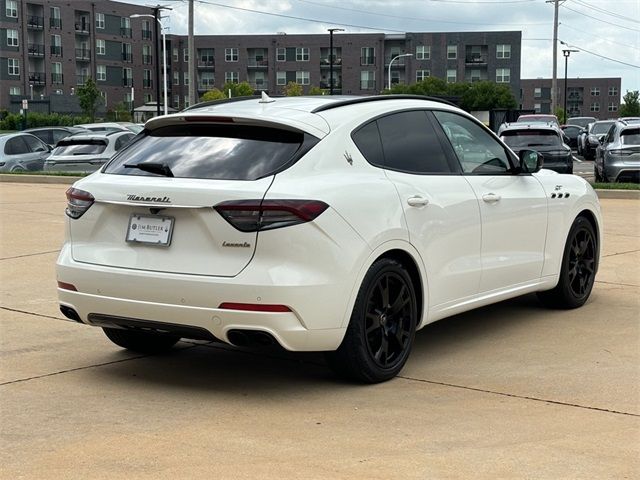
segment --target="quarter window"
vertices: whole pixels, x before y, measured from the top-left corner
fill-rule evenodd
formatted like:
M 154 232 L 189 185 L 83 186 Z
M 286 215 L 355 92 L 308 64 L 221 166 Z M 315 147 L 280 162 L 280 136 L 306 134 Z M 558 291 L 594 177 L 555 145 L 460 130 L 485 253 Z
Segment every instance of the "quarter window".
M 451 144 L 462 167 L 463 173 L 476 174 L 503 174 L 511 171 L 511 164 L 507 153 L 503 146 L 492 137 L 480 126 L 467 118 L 457 114 L 441 111 L 435 111 L 434 115 L 440 123 Z

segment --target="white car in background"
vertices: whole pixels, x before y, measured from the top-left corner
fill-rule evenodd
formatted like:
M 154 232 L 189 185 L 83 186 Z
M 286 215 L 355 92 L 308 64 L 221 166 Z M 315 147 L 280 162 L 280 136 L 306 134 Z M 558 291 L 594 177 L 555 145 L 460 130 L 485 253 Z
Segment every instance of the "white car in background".
M 74 321 L 103 328 L 111 341 L 130 350 L 149 352 L 168 350 L 181 338 L 216 340 L 237 345 L 257 345 L 274 342 L 291 351 L 325 351 L 329 365 L 338 373 L 363 382 L 380 382 L 396 376 L 407 360 L 417 330 L 436 320 L 509 298 L 536 291 L 544 304 L 565 308 L 577 308 L 588 300 L 598 267 L 601 232 L 601 212 L 594 190 L 580 177 L 541 170 L 541 154 L 523 149 L 518 156 L 477 120 L 449 103 L 410 96 L 268 98 L 204 103 L 177 114 L 151 119 L 142 133 L 97 173 L 75 183 L 67 192 L 67 236 L 57 262 L 58 291 L 62 314 Z

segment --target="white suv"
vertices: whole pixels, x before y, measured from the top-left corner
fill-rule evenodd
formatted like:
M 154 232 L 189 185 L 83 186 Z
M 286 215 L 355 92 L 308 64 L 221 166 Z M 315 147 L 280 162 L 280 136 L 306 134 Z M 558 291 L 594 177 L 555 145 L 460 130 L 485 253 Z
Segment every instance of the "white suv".
M 181 338 L 217 340 L 241 346 L 274 342 L 292 351 L 326 351 L 328 362 L 337 372 L 367 383 L 392 379 L 405 365 L 416 331 L 431 322 L 484 305 L 535 291 L 545 303 L 565 308 L 580 307 L 590 295 L 598 265 L 601 215 L 596 194 L 583 178 L 540 170 L 541 155 L 524 149 L 518 157 L 480 122 L 452 105 L 418 96 L 271 98 L 214 102 L 148 121 L 146 129 L 99 171 L 68 189 L 67 238 L 57 263 L 58 291 L 63 314 L 76 322 L 102 327 L 113 343 L 144 353 L 169 349 Z

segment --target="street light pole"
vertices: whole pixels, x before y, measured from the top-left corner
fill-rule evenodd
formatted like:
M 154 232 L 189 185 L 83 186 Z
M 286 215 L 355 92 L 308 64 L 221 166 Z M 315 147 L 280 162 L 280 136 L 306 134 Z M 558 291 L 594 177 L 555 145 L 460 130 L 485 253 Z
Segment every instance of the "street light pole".
M 338 28 L 330 28 L 328 30 L 330 34 L 330 50 L 329 54 L 330 68 L 330 95 L 334 95 L 334 90 L 333 67 L 333 33 L 337 31 L 344 31 L 344 29 Z
M 412 53 L 408 53 L 406 54 L 400 54 L 393 57 L 389 63 L 388 70 L 388 88 L 390 91 L 391 87 L 391 68 L 392 64 L 395 60 L 404 57 L 414 56 L 413 55 Z
M 565 64 L 564 87 L 564 123 L 566 124 L 568 119 L 567 104 L 567 97 L 568 65 L 568 61 L 569 57 L 572 52 L 578 52 L 578 50 L 564 49 L 562 51 L 565 58 Z

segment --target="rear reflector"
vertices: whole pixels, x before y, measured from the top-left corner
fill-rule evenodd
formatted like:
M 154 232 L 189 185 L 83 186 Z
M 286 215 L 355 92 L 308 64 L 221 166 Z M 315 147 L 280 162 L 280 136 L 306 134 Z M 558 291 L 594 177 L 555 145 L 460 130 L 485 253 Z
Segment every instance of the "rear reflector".
M 67 207 L 64 212 L 70 217 L 74 219 L 80 218 L 91 206 L 94 202 L 95 199 L 91 193 L 72 187 L 71 187 L 66 191 L 67 203 Z
M 241 231 L 246 232 L 261 231 L 295 225 L 312 221 L 327 209 L 328 205 L 322 201 L 310 200 L 274 200 L 243 200 L 222 202 L 214 207 L 232 226 Z
M 220 304 L 218 308 L 222 309 L 231 310 L 236 310 L 247 311 L 280 313 L 287 312 L 291 311 L 289 307 L 282 305 L 257 304 L 237 303 L 225 302 Z
M 58 288 L 66 290 L 75 291 L 77 291 L 77 288 L 73 285 L 68 283 L 57 281 Z

